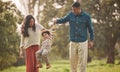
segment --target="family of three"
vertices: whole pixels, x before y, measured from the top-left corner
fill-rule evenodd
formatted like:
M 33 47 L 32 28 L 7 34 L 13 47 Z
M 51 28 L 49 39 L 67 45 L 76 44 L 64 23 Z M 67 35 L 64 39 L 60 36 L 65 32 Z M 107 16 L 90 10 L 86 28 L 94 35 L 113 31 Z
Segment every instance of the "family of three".
M 88 48 L 89 48 L 93 47 L 93 43 L 94 35 L 93 26 L 91 21 L 91 17 L 87 13 L 82 10 L 79 2 L 74 2 L 72 5 L 72 11 L 70 11 L 67 15 L 62 18 L 57 19 L 53 21 L 54 23 L 52 24 L 63 24 L 67 22 L 69 22 L 70 31 L 69 29 L 70 35 L 69 34 L 70 40 L 69 57 L 70 63 L 70 72 L 77 72 L 78 66 L 80 72 L 86 72 L 87 61 L 88 53 Z M 42 68 L 41 59 L 43 59 L 46 63 L 46 69 L 49 69 L 51 66 L 49 62 L 48 55 L 49 54 L 51 45 L 52 45 L 53 37 L 52 33 L 48 29 L 46 30 L 42 25 L 38 24 L 35 23 L 35 20 L 33 16 L 31 15 L 27 15 L 25 19 L 21 28 L 21 35 L 20 52 L 20 57 L 24 56 L 23 55 L 23 49 L 25 50 L 26 62 L 26 72 L 39 72 L 38 69 L 41 68 Z M 44 39 L 41 44 L 40 42 L 40 36 L 41 34 Z M 90 38 L 89 42 L 88 40 L 88 34 Z

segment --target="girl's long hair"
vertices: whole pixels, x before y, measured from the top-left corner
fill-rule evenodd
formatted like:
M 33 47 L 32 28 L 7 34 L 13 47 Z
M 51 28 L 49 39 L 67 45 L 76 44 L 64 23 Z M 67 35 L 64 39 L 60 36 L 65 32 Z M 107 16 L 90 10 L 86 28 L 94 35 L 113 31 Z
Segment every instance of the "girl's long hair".
M 35 33 L 36 29 L 35 24 L 35 20 L 33 16 L 31 15 L 27 15 L 23 22 L 23 24 L 21 28 L 22 34 L 24 37 L 29 37 L 28 28 L 30 27 L 29 23 L 30 25 L 30 20 L 33 19 L 34 21 L 34 26 L 33 24 L 32 29 Z

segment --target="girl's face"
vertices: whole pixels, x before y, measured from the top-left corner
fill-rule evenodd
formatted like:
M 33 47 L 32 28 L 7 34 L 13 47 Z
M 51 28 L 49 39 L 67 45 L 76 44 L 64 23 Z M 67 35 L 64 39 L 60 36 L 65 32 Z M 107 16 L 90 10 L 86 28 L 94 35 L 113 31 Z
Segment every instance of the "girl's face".
M 34 19 L 30 19 L 30 23 L 29 25 L 31 28 L 34 24 Z
M 49 38 L 51 36 L 49 34 L 45 33 L 43 33 L 43 37 L 45 38 Z

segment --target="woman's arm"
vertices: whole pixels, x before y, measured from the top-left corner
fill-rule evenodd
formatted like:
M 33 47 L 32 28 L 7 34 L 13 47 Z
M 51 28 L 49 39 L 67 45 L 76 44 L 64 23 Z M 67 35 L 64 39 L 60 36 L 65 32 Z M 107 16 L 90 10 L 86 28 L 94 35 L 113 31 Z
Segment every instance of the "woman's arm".
M 24 39 L 23 35 L 21 35 L 21 39 L 20 46 L 20 54 L 19 52 L 20 58 L 23 58 L 23 51 L 24 43 Z

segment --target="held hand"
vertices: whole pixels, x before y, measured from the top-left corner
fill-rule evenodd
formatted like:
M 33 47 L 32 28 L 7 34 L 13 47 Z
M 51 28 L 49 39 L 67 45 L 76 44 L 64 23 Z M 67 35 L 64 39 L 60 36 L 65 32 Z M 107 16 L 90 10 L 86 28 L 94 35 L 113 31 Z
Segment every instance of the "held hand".
M 88 48 L 92 48 L 94 44 L 93 41 L 89 41 L 91 42 L 88 42 Z
M 52 25 L 51 28 L 51 30 L 55 31 L 57 29 L 56 26 L 57 25 Z
M 53 24 L 54 26 L 57 22 L 57 20 L 53 20 Z

